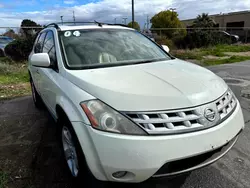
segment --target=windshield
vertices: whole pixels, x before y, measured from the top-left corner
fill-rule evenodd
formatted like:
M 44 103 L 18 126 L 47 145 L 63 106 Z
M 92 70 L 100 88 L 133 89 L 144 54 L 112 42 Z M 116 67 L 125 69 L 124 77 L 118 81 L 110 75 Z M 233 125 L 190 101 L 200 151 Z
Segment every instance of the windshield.
M 65 55 L 66 62 L 69 68 L 79 68 L 94 67 L 113 66 L 125 64 L 130 64 L 152 62 L 162 60 L 167 60 L 172 59 L 164 51 L 150 40 L 138 32 L 133 30 L 105 29 L 95 29 L 93 30 L 63 31 L 60 34 L 62 45 Z

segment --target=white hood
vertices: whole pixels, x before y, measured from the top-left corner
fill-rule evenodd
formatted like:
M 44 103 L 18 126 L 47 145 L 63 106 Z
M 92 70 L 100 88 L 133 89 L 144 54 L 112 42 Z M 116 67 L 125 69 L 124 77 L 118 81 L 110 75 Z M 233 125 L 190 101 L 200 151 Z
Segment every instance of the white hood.
M 191 107 L 210 102 L 215 100 L 225 93 L 228 87 L 223 80 L 208 70 L 199 66 L 180 60 L 176 59 L 174 60 L 164 61 L 152 63 L 104 68 L 84 70 L 68 70 L 66 75 L 70 81 L 90 94 L 116 109 L 122 111 L 144 111 L 165 110 Z

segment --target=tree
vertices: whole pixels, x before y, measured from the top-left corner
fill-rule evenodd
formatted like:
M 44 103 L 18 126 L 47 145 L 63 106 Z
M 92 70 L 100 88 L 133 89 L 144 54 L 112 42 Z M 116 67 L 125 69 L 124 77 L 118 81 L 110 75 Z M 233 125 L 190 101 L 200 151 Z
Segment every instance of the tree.
M 152 17 L 151 20 L 152 25 L 151 28 L 170 28 L 170 29 L 159 31 L 160 30 L 156 30 L 157 34 L 162 34 L 168 38 L 170 39 L 175 36 L 178 35 L 182 35 L 184 38 L 186 34 L 186 30 L 184 29 L 182 24 L 178 17 L 178 14 L 179 13 L 168 10 L 166 11 L 162 11 Z
M 21 29 L 23 34 L 24 34 L 25 37 L 28 37 L 33 35 L 37 32 L 41 30 L 41 29 L 43 29 L 38 27 L 42 27 L 42 26 L 33 21 L 28 19 L 24 19 L 21 24 L 21 27 L 31 27 L 29 28 L 23 28 Z
M 210 18 L 208 14 L 204 13 L 201 14 L 203 15 L 199 15 L 197 16 L 195 21 L 194 22 L 193 27 L 198 28 L 211 28 L 215 26 L 215 24 L 214 20 Z
M 133 24 L 134 27 L 133 28 L 139 31 L 140 31 L 140 26 L 138 22 L 134 22 L 134 26 Z M 132 23 L 131 21 L 128 25 L 128 27 L 131 27 L 132 29 Z
M 219 34 L 218 29 L 219 28 L 215 28 L 216 26 L 216 24 L 213 19 L 210 18 L 208 14 L 204 13 L 201 13 L 203 14 L 197 16 L 191 27 L 192 28 L 188 33 L 186 40 L 186 42 L 190 48 L 205 47 L 207 46 L 219 44 L 230 43 L 230 39 L 224 38 Z

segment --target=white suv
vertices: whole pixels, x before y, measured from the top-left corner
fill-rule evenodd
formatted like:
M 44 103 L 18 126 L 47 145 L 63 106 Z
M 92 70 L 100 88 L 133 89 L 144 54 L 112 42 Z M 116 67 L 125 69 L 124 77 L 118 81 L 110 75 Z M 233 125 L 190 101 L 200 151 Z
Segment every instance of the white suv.
M 140 182 L 153 178 L 177 175 L 183 173 L 203 167 L 216 161 L 231 149 L 244 127 L 244 122 L 240 105 L 234 94 L 223 80 L 205 68 L 172 57 L 167 51 L 167 47 L 161 47 L 148 38 L 133 29 L 115 25 L 102 24 L 98 23 L 78 26 L 59 26 L 53 23 L 39 33 L 32 52 L 29 58 L 29 71 L 34 103 L 38 107 L 44 103 L 60 127 L 63 150 L 72 176 L 77 177 L 85 176 L 87 172 L 98 180 L 120 182 Z

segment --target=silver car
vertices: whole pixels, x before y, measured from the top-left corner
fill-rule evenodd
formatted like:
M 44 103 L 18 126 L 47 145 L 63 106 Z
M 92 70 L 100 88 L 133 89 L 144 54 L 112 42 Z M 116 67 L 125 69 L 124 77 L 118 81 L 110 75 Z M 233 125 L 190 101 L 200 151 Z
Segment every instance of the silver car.
M 6 56 L 5 55 L 5 48 L 9 43 L 13 41 L 13 39 L 9 37 L 5 36 L 0 36 L 0 57 Z

